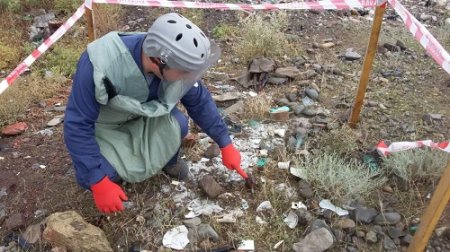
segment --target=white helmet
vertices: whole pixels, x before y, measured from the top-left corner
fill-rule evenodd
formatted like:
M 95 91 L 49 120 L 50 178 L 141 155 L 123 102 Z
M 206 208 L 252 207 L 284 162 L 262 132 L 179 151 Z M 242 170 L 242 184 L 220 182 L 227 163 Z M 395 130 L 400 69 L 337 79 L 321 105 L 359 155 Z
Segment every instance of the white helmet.
M 212 65 L 217 61 L 220 56 L 220 50 L 216 44 L 208 39 L 201 29 L 194 24 L 189 20 L 181 15 L 176 13 L 168 13 L 157 18 L 149 29 L 143 45 L 143 50 L 145 54 L 151 57 L 157 57 L 161 59 L 161 62 L 169 67 L 190 72 L 203 73 Z

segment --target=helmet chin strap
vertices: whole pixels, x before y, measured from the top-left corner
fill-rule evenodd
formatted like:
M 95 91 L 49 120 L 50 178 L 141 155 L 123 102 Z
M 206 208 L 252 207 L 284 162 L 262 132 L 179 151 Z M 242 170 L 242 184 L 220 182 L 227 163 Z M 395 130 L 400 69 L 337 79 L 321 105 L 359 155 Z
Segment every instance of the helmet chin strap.
M 151 62 L 157 65 L 162 78 L 164 79 L 164 70 L 167 66 L 167 64 L 162 62 L 160 61 L 162 60 L 158 60 L 154 58 L 150 57 Z

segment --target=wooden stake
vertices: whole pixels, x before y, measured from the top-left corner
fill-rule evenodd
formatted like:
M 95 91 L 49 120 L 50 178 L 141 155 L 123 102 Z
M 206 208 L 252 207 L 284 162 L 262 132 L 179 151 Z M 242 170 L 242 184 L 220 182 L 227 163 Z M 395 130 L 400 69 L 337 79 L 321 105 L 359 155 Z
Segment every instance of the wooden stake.
M 88 32 L 88 38 L 89 42 L 95 41 L 96 37 L 94 23 L 94 16 L 93 14 L 94 4 L 92 4 L 92 10 L 86 7 L 86 12 L 85 10 L 87 24 Z
M 377 50 L 377 46 L 382 23 L 383 17 L 386 7 L 386 3 L 376 7 L 374 20 L 368 46 L 365 57 L 356 98 L 353 107 L 350 117 L 349 122 L 350 127 L 355 128 L 359 120 L 359 117 L 363 103 L 368 82 L 370 73 L 372 68 L 373 60 Z
M 450 162 L 449 162 L 437 186 L 429 204 L 424 213 L 417 231 L 415 234 L 412 242 L 408 248 L 407 252 L 422 252 L 426 247 L 433 231 L 439 220 L 450 198 Z

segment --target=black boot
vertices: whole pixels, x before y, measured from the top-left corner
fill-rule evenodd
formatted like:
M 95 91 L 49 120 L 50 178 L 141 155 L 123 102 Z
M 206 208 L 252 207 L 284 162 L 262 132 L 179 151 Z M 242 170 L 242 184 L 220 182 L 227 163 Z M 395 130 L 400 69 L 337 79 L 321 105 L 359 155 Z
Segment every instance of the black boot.
M 189 171 L 189 169 L 187 163 L 183 160 L 178 158 L 177 163 L 170 165 L 165 166 L 162 170 L 170 177 L 181 181 L 186 179 L 188 175 Z

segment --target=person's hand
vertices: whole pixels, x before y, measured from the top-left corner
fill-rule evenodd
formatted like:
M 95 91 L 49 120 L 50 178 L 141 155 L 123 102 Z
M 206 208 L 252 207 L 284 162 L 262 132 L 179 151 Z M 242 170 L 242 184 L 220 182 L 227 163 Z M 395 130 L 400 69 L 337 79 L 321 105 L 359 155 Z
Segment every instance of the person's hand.
M 224 166 L 231 170 L 235 170 L 240 168 L 241 162 L 241 157 L 240 152 L 236 149 L 232 143 L 222 148 L 221 147 L 222 159 Z
M 123 201 L 128 199 L 121 187 L 109 179 L 107 175 L 104 178 L 97 183 L 91 186 L 92 191 L 94 200 L 97 207 L 101 212 L 106 213 L 111 213 L 124 210 Z

